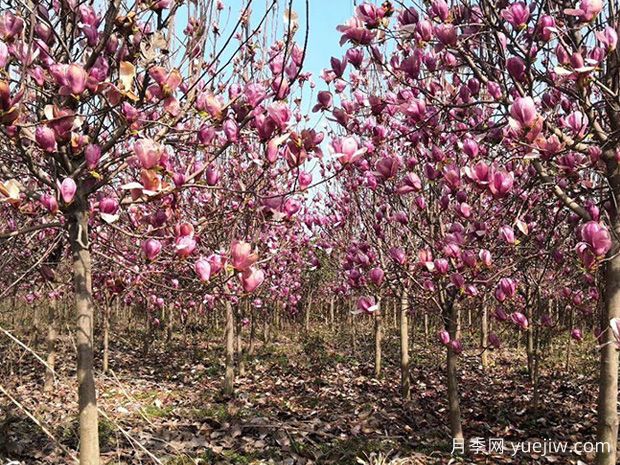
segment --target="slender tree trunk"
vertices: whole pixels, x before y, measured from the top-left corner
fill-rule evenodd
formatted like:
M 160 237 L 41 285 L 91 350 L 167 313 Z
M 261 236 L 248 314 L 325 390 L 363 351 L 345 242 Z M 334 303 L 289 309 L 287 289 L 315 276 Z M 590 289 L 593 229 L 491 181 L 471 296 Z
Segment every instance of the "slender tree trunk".
M 334 331 L 335 313 L 335 300 L 333 296 L 330 299 L 330 305 L 329 309 L 330 313 L 330 328 Z
M 91 257 L 88 247 L 88 217 L 84 199 L 78 199 L 76 208 L 69 218 L 69 234 L 72 253 L 77 317 L 77 368 L 78 390 L 80 442 L 79 451 L 80 465 L 99 465 L 100 459 L 99 451 L 98 418 L 93 360 L 93 347 L 92 330 L 94 314 L 94 305 L 92 291 Z
M 574 311 L 571 306 L 569 320 L 569 325 L 568 338 L 566 346 L 566 352 L 565 371 L 568 372 L 570 368 L 571 359 L 572 339 L 571 334 L 572 328 L 574 324 Z
M 58 308 L 58 301 L 56 299 L 50 303 L 47 338 L 46 337 L 47 347 L 47 356 L 46 361 L 47 365 L 44 384 L 43 392 L 51 392 L 54 387 L 54 381 L 55 377 L 54 373 L 55 367 L 56 350 L 57 328 Z
M 236 344 L 238 362 L 238 366 L 239 376 L 245 376 L 245 364 L 242 335 L 243 315 L 241 312 L 241 303 L 238 304 L 237 321 Z
M 526 345 L 527 356 L 528 370 L 528 375 L 531 382 L 533 382 L 535 377 L 534 370 L 535 359 L 534 336 L 533 327 L 531 326 L 527 328 L 526 336 L 527 340 Z M 526 312 L 527 318 L 529 322 L 533 322 L 533 316 L 532 303 L 526 300 L 526 305 L 527 309 Z
M 447 376 L 449 421 L 452 438 L 461 442 L 464 438 L 462 429 L 460 404 L 458 388 L 457 365 L 458 355 L 452 349 L 450 345 L 447 346 Z M 450 303 L 448 325 L 448 330 L 451 336 L 451 339 L 456 338 L 457 330 L 458 309 L 455 304 Z
M 226 367 L 223 391 L 224 395 L 231 397 L 234 392 L 234 323 L 234 313 L 232 305 L 230 301 L 226 301 L 226 315 L 225 338 L 226 360 Z
M 597 454 L 597 465 L 616 465 L 618 435 L 618 413 L 617 409 L 618 397 L 618 352 L 613 334 L 609 327 L 609 319 L 614 318 L 620 318 L 620 257 L 617 253 L 618 243 L 612 250 L 614 256 L 608 263 L 605 272 L 605 296 L 602 323 L 603 332 L 600 364 L 598 410 L 597 442 L 609 445 Z M 616 218 L 614 222 L 614 229 L 616 234 L 620 234 L 620 223 Z
M 103 322 L 103 355 L 102 370 L 104 374 L 108 372 L 109 366 L 109 341 L 110 319 L 110 308 L 108 303 L 104 309 Z
M 382 353 L 382 316 L 381 301 L 379 298 L 377 303 L 378 307 L 375 313 L 374 317 L 374 328 L 375 350 L 375 355 L 374 374 L 376 378 L 380 377 L 381 373 Z
M 424 341 L 426 345 L 428 343 L 429 329 L 429 322 L 428 315 L 425 311 L 424 316 Z
M 255 322 L 256 318 L 255 312 L 252 308 L 251 310 L 250 333 L 250 337 L 248 349 L 248 355 L 252 357 L 254 354 L 255 350 L 256 326 Z
M 481 346 L 482 348 L 481 361 L 483 369 L 486 369 L 488 366 L 488 336 L 489 332 L 488 323 L 488 307 L 483 300 L 483 306 L 481 318 Z
M 400 318 L 400 331 L 401 353 L 401 394 L 404 399 L 409 399 L 410 395 L 409 349 L 408 306 L 408 302 L 407 291 L 404 291 L 401 301 Z

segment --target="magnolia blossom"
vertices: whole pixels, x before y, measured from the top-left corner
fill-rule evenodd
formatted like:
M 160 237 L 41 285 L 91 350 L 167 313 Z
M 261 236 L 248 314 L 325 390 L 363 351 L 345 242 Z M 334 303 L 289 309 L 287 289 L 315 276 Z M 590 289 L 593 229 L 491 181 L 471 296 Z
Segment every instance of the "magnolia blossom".
M 211 274 L 211 266 L 208 259 L 203 258 L 199 258 L 195 263 L 194 268 L 196 273 L 201 281 L 205 282 L 210 280 Z
M 357 306 L 358 311 L 354 313 L 362 313 L 362 312 L 371 314 L 379 309 L 379 306 L 374 297 L 370 296 L 363 296 L 358 299 Z
M 239 271 L 247 271 L 258 259 L 258 255 L 252 252 L 252 245 L 246 242 L 237 240 L 232 242 L 230 250 L 231 250 L 231 263 L 234 268 Z
M 580 232 L 582 240 L 586 243 L 596 256 L 603 256 L 610 250 L 612 243 L 609 232 L 605 226 L 595 221 L 590 221 L 583 225 Z
M 75 182 L 72 178 L 65 178 L 60 185 L 60 191 L 62 199 L 67 204 L 71 203 L 73 200 L 77 190 L 77 186 Z
M 440 341 L 443 345 L 445 345 L 449 344 L 451 340 L 449 332 L 445 330 L 440 330 L 438 333 L 438 337 Z
M 513 312 L 510 316 L 511 319 L 513 323 L 523 330 L 527 330 L 529 325 L 527 317 L 522 313 L 517 311 L 518 312 Z
M 263 270 L 252 267 L 243 272 L 241 275 L 241 281 L 244 291 L 249 293 L 255 291 L 263 282 L 265 278 Z
M 334 140 L 330 146 L 330 149 L 335 156 L 337 156 L 341 164 L 351 164 L 356 162 L 367 150 L 365 147 L 359 148 L 357 140 L 352 137 L 346 137 L 340 140 Z
M 148 260 L 154 260 L 158 256 L 161 251 L 162 245 L 158 240 L 150 238 L 142 243 L 142 249 L 145 255 Z

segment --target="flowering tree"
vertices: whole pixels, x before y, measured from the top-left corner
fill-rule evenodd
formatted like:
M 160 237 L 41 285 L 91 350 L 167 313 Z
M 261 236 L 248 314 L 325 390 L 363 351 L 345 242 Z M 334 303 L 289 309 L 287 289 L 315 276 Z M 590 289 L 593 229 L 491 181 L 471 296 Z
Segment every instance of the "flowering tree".
M 474 218 L 485 210 L 472 208 L 472 199 L 458 187 L 463 174 L 494 198 L 502 198 L 516 190 L 526 203 L 535 183 L 554 196 L 572 216 L 569 225 L 578 243 L 575 251 L 586 268 L 594 272 L 601 263 L 606 264 L 601 284 L 606 296 L 603 322 L 618 316 L 618 227 L 617 198 L 620 193 L 617 156 L 618 86 L 616 41 L 618 23 L 616 3 L 584 0 L 576 6 L 555 2 L 541 4 L 480 2 L 451 4 L 437 0 L 426 7 L 406 6 L 396 12 L 389 2 L 379 6 L 367 2 L 357 8 L 355 17 L 339 28 L 342 34 L 341 44 L 351 44 L 343 59 L 332 59 L 332 68 L 323 74 L 338 93 L 350 85 L 352 97 L 333 110 L 334 119 L 348 131 L 367 136 L 366 148 L 359 150 L 356 142 L 347 139 L 336 149 L 340 162 L 363 168 L 362 153 L 381 150 L 382 143 L 399 141 L 424 156 L 423 175 L 412 173 L 399 186 L 401 192 L 421 190 L 429 183 L 444 182 L 447 196 L 443 201 L 438 190 L 441 209 L 455 208 L 461 218 Z M 605 323 L 602 336 L 598 440 L 612 446 L 598 455 L 599 464 L 615 464 L 618 421 L 616 404 L 618 357 L 611 332 Z M 380 173 L 380 179 L 399 171 L 394 156 L 389 154 L 375 166 L 369 161 L 366 183 L 372 188 L 378 183 L 373 168 Z M 528 223 L 516 214 L 500 231 L 506 242 L 514 241 L 514 226 L 527 236 Z M 500 296 L 514 294 L 515 284 L 502 280 L 499 288 Z M 445 265 L 428 252 L 435 272 Z M 424 231 L 420 239 L 431 241 L 434 235 Z
M 84 464 L 99 464 L 97 413 L 93 367 L 93 320 L 94 314 L 92 250 L 134 273 L 133 287 L 152 278 L 142 274 L 170 241 L 174 250 L 164 254 L 179 259 L 190 257 L 198 245 L 196 232 L 206 220 L 181 219 L 182 205 L 211 200 L 196 193 L 218 185 L 218 160 L 223 159 L 232 170 L 244 169 L 257 180 L 268 180 L 259 187 L 240 178 L 224 192 L 219 219 L 229 221 L 247 206 L 272 199 L 268 209 L 291 216 L 299 209 L 285 194 L 297 191 L 306 180 L 284 182 L 278 192 L 271 169 L 298 180 L 300 165 L 309 157 L 320 139 L 314 132 L 301 133 L 287 132 L 293 111 L 283 101 L 294 89 L 294 83 L 305 81 L 300 69 L 305 53 L 292 39 L 298 27 L 290 14 L 282 38 L 262 54 L 256 52 L 255 44 L 264 34 L 259 30 L 268 16 L 275 14 L 275 1 L 260 15 L 255 29 L 250 25 L 250 1 L 230 31 L 219 30 L 225 8 L 222 1 L 206 0 L 187 5 L 171 1 L 137 2 L 129 6 L 115 0 L 98 5 L 65 1 L 7 3 L 0 15 L 0 120 L 2 135 L 0 146 L 0 206 L 3 216 L 1 236 L 10 252 L 20 245 L 15 237 L 49 229 L 61 232 L 46 236 L 35 270 L 55 252 L 63 230 L 68 231 L 76 299 L 80 422 L 80 461 Z M 232 274 L 243 292 L 252 292 L 264 280 L 264 272 L 253 265 L 257 260 L 240 229 L 231 228 L 229 238 L 220 238 L 210 251 L 226 246 Z M 195 260 L 193 267 L 199 281 L 206 281 L 224 264 L 217 254 Z M 140 243 L 114 240 L 134 229 L 141 233 L 154 236 Z M 275 166 L 281 155 L 287 158 L 283 166 Z M 141 246 L 146 261 L 136 260 Z M 255 166 L 253 174 L 246 167 Z

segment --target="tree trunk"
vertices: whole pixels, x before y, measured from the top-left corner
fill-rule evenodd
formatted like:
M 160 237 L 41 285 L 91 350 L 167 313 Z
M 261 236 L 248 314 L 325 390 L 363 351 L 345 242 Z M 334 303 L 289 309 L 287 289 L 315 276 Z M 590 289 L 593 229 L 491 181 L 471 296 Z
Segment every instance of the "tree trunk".
M 94 306 L 92 292 L 91 258 L 88 246 L 88 217 L 85 205 L 79 205 L 69 218 L 69 234 L 72 253 L 77 317 L 77 367 L 80 441 L 79 450 L 80 465 L 99 465 L 100 459 L 99 450 L 98 419 L 93 361 L 93 350 L 92 329 L 94 313 Z M 76 202 L 85 202 L 81 199 Z
M 401 394 L 404 399 L 409 399 L 410 397 L 409 349 L 408 306 L 407 292 L 404 291 L 401 301 L 400 318 L 400 329 L 401 351 Z
M 47 343 L 47 353 L 46 364 L 47 364 L 43 392 L 50 392 L 53 390 L 55 377 L 54 372 L 55 369 L 56 347 L 57 332 L 56 328 L 58 315 L 56 311 L 58 307 L 58 301 L 54 300 L 53 302 L 50 302 L 50 307 L 48 323 L 48 329 L 46 341 Z
M 600 364 L 598 410 L 597 441 L 606 445 L 597 455 L 597 465 L 616 465 L 618 430 L 618 413 L 617 409 L 618 395 L 618 352 L 613 334 L 609 327 L 609 319 L 620 317 L 620 257 L 617 253 L 617 242 L 612 250 L 615 255 L 608 263 L 605 272 L 605 307 L 603 311 L 602 326 L 603 332 Z M 620 222 L 616 219 L 613 224 L 616 234 L 620 233 Z
M 226 301 L 226 315 L 225 338 L 226 360 L 226 368 L 223 388 L 223 392 L 225 396 L 231 397 L 234 392 L 234 314 L 232 304 L 228 301 Z
M 305 308 L 304 321 L 304 328 L 306 333 L 309 332 L 310 326 L 310 315 L 312 303 L 312 295 L 310 295 L 308 299 L 308 301 Z
M 458 388 L 457 369 L 457 363 L 458 355 L 452 349 L 449 344 L 447 347 L 447 376 L 449 421 L 451 433 L 453 440 L 462 441 L 464 438 L 462 429 L 460 404 Z M 452 339 L 456 338 L 457 332 L 457 321 L 459 312 L 454 304 L 450 302 L 449 307 L 448 330 Z
M 429 324 L 428 315 L 425 311 L 424 316 L 424 340 L 425 344 L 428 343 L 429 329 Z
M 242 335 L 243 315 L 241 311 L 241 303 L 238 304 L 237 319 L 236 344 L 236 348 L 238 361 L 238 366 L 239 376 L 245 376 L 245 365 L 243 345 Z
M 570 368 L 571 356 L 572 340 L 571 333 L 574 322 L 574 311 L 571 306 L 569 320 L 569 325 L 568 338 L 566 348 L 566 352 L 565 371 L 568 372 Z
M 104 374 L 108 372 L 109 366 L 109 340 L 110 318 L 110 309 L 108 304 L 104 310 L 103 321 L 103 355 L 102 370 Z
M 483 301 L 483 306 L 481 318 L 481 344 L 482 348 L 481 361 L 483 369 L 486 369 L 488 366 L 488 336 L 489 332 L 488 323 L 488 308 Z
M 374 326 L 375 352 L 375 357 L 374 374 L 376 378 L 380 377 L 381 373 L 382 351 L 382 315 L 381 302 L 379 298 L 377 303 L 378 307 L 375 313 Z
M 335 316 L 335 300 L 333 296 L 330 299 L 330 305 L 329 309 L 330 313 L 330 328 L 333 332 L 334 328 Z

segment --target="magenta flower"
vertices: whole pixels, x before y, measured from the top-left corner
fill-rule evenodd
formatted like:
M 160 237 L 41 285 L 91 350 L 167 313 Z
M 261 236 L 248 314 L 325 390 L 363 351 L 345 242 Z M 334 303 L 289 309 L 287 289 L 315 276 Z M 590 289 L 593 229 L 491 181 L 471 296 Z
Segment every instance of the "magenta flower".
M 90 144 L 85 147 L 84 153 L 87 169 L 93 169 L 97 167 L 102 154 L 100 146 L 95 144 Z
M 337 157 L 341 164 L 350 164 L 356 162 L 367 150 L 365 147 L 359 148 L 357 140 L 352 137 L 347 137 L 340 140 L 334 140 L 330 146 L 331 151 Z
M 614 51 L 616 49 L 618 38 L 618 36 L 614 28 L 608 26 L 602 31 L 596 32 L 596 37 L 605 47 L 608 52 Z
M 577 328 L 573 328 L 571 331 L 571 338 L 576 341 L 580 343 L 583 339 L 583 335 L 581 329 Z
M 378 286 L 380 286 L 383 282 L 385 274 L 383 270 L 379 267 L 370 270 L 369 275 L 371 282 Z
M 158 256 L 161 251 L 162 245 L 158 240 L 150 238 L 142 243 L 142 249 L 147 259 L 152 261 Z
M 195 250 L 196 246 L 196 242 L 193 237 L 188 235 L 178 237 L 175 241 L 175 249 L 177 256 L 183 258 L 187 258 Z
M 231 247 L 231 263 L 234 269 L 241 271 L 247 271 L 258 259 L 258 255 L 252 252 L 252 245 L 246 242 L 237 240 L 232 242 Z
M 57 149 L 56 135 L 54 131 L 50 127 L 43 125 L 38 125 L 35 131 L 35 139 L 38 145 L 46 152 L 55 152 Z
M 361 19 L 355 18 L 351 18 L 345 24 L 337 26 L 337 30 L 342 33 L 340 44 L 342 45 L 347 42 L 350 42 L 357 45 L 368 45 L 372 42 L 376 35 L 376 32 L 366 28 L 365 24 Z
M 592 250 L 596 256 L 603 256 L 610 250 L 612 243 L 609 231 L 604 226 L 597 222 L 593 221 L 590 221 L 581 227 L 581 238 Z
M 499 338 L 495 333 L 491 332 L 490 332 L 488 336 L 488 341 L 491 347 L 498 349 L 501 347 L 501 342 Z
M 205 282 L 210 280 L 211 274 L 211 265 L 207 259 L 200 257 L 195 263 L 194 268 L 196 273 L 201 281 Z
M 449 332 L 444 329 L 445 330 L 440 330 L 438 333 L 438 337 L 440 341 L 443 345 L 447 345 L 449 344 L 451 340 Z
M 565 9 L 564 13 L 568 15 L 575 16 L 579 17 L 580 20 L 585 23 L 593 21 L 598 15 L 602 11 L 603 5 L 602 0 L 581 0 L 577 9 Z
M 217 275 L 224 267 L 227 259 L 223 256 L 218 254 L 211 254 L 207 259 L 210 265 L 212 275 Z
M 457 355 L 462 353 L 463 349 L 463 348 L 462 344 L 460 340 L 455 339 L 455 340 L 450 341 L 449 346 L 452 351 Z
M 510 315 L 511 321 L 521 329 L 523 330 L 527 330 L 529 325 L 529 323 L 527 317 L 522 313 L 517 311 L 515 312 L 514 312 Z
M 379 309 L 379 306 L 375 300 L 375 298 L 371 296 L 363 296 L 358 299 L 357 306 L 358 311 L 353 313 L 364 313 L 371 314 Z
M 250 293 L 255 291 L 263 282 L 265 278 L 264 273 L 261 269 L 257 269 L 253 267 L 248 269 L 241 274 L 241 281 L 244 291 Z
M 530 14 L 529 10 L 526 4 L 522 2 L 518 2 L 510 5 L 506 8 L 502 10 L 501 15 L 507 21 L 516 29 L 522 29 L 526 27 Z
M 491 174 L 490 181 L 488 186 L 490 191 L 495 198 L 501 198 L 506 196 L 511 190 L 513 186 L 514 180 L 514 175 L 512 172 L 508 173 L 501 171 L 495 171 Z
M 152 168 L 158 165 L 160 161 L 162 153 L 161 146 L 151 139 L 143 138 L 136 141 L 133 146 L 134 151 L 141 166 L 146 169 Z
M 60 190 L 63 201 L 67 204 L 71 203 L 75 196 L 77 190 L 77 186 L 75 182 L 72 178 L 69 177 L 64 179 L 60 185 Z
M 48 193 L 46 193 L 41 195 L 40 201 L 41 203 L 48 212 L 54 214 L 58 212 L 59 206 L 58 208 L 58 203 L 56 197 Z
M 515 244 L 516 242 L 514 231 L 512 227 L 505 225 L 500 227 L 500 236 L 503 240 L 509 244 Z
M 403 249 L 399 248 L 392 248 L 389 250 L 389 254 L 392 259 L 392 260 L 401 265 L 405 264 L 407 260 L 407 258 L 406 254 Z
M 533 99 L 530 97 L 518 97 L 510 107 L 511 125 L 516 129 L 532 128 L 538 116 Z

